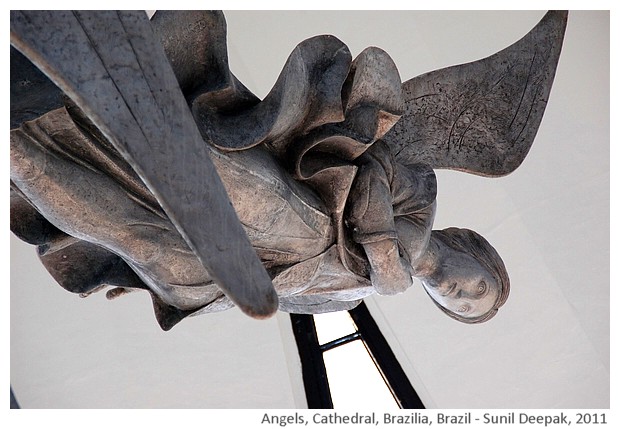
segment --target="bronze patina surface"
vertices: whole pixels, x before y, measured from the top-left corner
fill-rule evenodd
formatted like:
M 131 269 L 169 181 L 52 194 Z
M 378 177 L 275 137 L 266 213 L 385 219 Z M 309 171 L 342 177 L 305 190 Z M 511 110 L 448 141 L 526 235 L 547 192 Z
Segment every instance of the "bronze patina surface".
M 487 321 L 505 301 L 511 288 L 502 259 L 484 238 L 469 229 L 432 230 L 437 189 L 434 168 L 448 168 L 489 177 L 503 176 L 515 170 L 526 157 L 540 125 L 559 59 L 568 13 L 551 11 L 523 39 L 486 59 L 430 72 L 403 82 L 394 63 L 385 51 L 371 46 L 353 59 L 346 45 L 333 36 L 319 36 L 303 41 L 293 50 L 271 92 L 260 101 L 232 74 L 228 66 L 225 19 L 221 12 L 160 11 L 150 21 L 143 12 L 11 11 L 11 229 L 18 237 L 37 246 L 42 263 L 64 289 L 86 295 L 107 287 L 110 298 L 135 290 L 149 291 L 157 318 L 163 329 L 169 329 L 186 316 L 224 310 L 236 305 L 252 317 L 266 317 L 277 311 L 316 313 L 351 309 L 370 294 L 393 295 L 406 291 L 418 277 L 434 303 L 449 316 L 469 324 Z

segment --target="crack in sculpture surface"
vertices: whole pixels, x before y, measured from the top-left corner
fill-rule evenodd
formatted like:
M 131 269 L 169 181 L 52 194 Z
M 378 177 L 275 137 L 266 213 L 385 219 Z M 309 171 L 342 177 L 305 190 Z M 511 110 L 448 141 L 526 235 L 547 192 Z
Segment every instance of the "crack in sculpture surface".
M 334 36 L 316 36 L 297 45 L 270 93 L 260 101 L 228 70 L 224 15 L 216 12 L 157 12 L 150 23 L 139 13 L 119 12 L 117 17 L 106 15 L 106 19 L 140 23 L 141 33 L 128 35 L 130 41 L 152 31 L 164 50 L 181 92 L 162 96 L 189 107 L 206 150 L 251 245 L 271 280 L 280 311 L 314 313 L 351 309 L 373 292 L 388 296 L 406 291 L 417 277 L 435 304 L 450 317 L 470 324 L 489 320 L 506 300 L 511 286 L 501 257 L 483 237 L 467 229 L 432 230 L 437 189 L 433 168 L 450 168 L 490 177 L 511 173 L 525 158 L 541 121 L 559 57 L 567 16 L 565 12 L 549 12 L 524 39 L 484 60 L 434 71 L 402 83 L 395 64 L 383 50 L 369 47 L 353 59 L 346 46 Z M 187 316 L 228 309 L 236 304 L 252 316 L 261 317 L 271 312 L 266 295 L 244 295 L 244 285 L 228 285 L 215 281 L 206 261 L 197 257 L 193 237 L 182 229 L 199 227 L 212 209 L 188 194 L 172 192 L 166 201 L 178 203 L 172 209 L 162 204 L 161 187 L 176 185 L 174 170 L 162 181 L 146 179 L 134 159 L 148 156 L 148 152 L 129 156 L 119 149 L 115 134 L 98 126 L 108 113 L 88 110 L 84 101 L 69 99 L 23 56 L 11 48 L 11 228 L 18 237 L 38 246 L 39 256 L 49 272 L 66 290 L 87 295 L 111 285 L 109 299 L 137 289 L 150 292 L 159 324 L 167 330 Z M 122 80 L 147 88 L 126 102 L 137 123 L 145 120 L 139 96 L 159 97 L 149 80 L 164 69 L 160 63 L 139 62 L 138 77 L 119 68 Z M 162 144 L 148 150 L 162 151 L 169 145 L 180 145 L 174 156 L 191 158 L 195 153 L 183 153 L 185 135 L 174 134 L 175 119 L 160 110 L 167 134 L 151 140 Z M 214 227 L 211 251 L 230 255 L 236 244 L 225 241 Z M 97 12 L 78 12 L 74 16 L 92 23 L 98 19 Z M 30 56 L 29 45 L 16 37 L 13 43 Z M 64 78 L 51 72 L 49 77 L 62 87 Z M 174 216 L 187 207 L 178 224 Z M 108 62 L 121 61 L 112 51 Z M 194 182 L 189 190 L 209 185 Z

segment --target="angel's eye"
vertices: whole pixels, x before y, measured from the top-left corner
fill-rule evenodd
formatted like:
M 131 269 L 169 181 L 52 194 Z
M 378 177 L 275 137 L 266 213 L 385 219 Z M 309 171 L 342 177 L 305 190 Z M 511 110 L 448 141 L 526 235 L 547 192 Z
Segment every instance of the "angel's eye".
M 465 313 L 469 310 L 469 306 L 465 304 L 463 304 L 457 308 L 457 312 L 460 313 Z
M 481 295 L 485 293 L 487 289 L 487 285 L 485 281 L 483 279 L 478 285 L 476 291 L 478 295 Z

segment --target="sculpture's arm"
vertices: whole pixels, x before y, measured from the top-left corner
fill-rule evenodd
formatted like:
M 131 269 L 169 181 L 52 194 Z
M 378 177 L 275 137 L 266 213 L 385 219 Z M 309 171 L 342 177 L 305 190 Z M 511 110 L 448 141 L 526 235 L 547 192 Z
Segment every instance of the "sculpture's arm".
M 362 245 L 371 266 L 370 275 L 373 284 L 379 294 L 388 295 L 403 292 L 411 285 L 411 263 L 426 251 L 432 225 L 432 216 L 424 216 L 429 209 L 434 213 L 434 202 L 436 195 L 436 185 L 435 176 L 431 168 L 425 165 L 416 165 L 405 167 L 396 163 L 389 149 L 383 142 L 378 141 L 357 161 L 361 164 L 348 200 L 347 220 L 352 232 L 353 240 Z M 401 230 L 405 225 L 403 238 L 396 227 L 395 218 L 408 217 L 417 220 L 406 224 L 401 223 Z M 423 214 L 424 221 L 417 219 L 418 214 Z

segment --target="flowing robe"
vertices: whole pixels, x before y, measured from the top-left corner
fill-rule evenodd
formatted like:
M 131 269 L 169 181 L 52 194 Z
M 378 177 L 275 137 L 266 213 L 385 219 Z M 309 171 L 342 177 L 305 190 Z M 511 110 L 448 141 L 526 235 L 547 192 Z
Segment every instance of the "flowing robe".
M 145 289 L 151 293 L 158 319 L 163 326 L 172 325 L 185 316 L 230 308 L 232 304 L 212 282 L 208 274 L 159 206 L 155 198 L 130 167 L 105 139 L 80 125 L 79 116 L 72 117 L 66 108 L 60 108 L 11 131 L 12 183 L 11 208 L 12 229 L 21 239 L 37 245 L 40 258 L 52 276 L 68 291 L 87 294 L 106 286 L 118 286 L 124 290 Z M 289 312 L 314 313 L 354 308 L 359 300 L 374 292 L 357 243 L 361 243 L 360 228 L 368 235 L 396 237 L 409 234 L 408 242 L 401 242 L 401 249 L 407 256 L 412 243 L 429 234 L 434 210 L 434 176 L 426 176 L 395 163 L 387 147 L 379 142 L 353 165 L 357 174 L 351 175 L 345 167 L 345 177 L 358 177 L 346 185 L 344 196 L 350 200 L 347 214 L 357 232 L 345 230 L 340 244 L 334 226 L 334 215 L 315 191 L 291 177 L 265 148 L 259 146 L 239 152 L 225 152 L 214 149 L 212 158 L 254 248 L 271 275 L 280 299 L 280 309 Z M 397 221 L 384 215 L 387 210 L 396 216 Z M 403 222 L 415 223 L 417 228 L 405 227 Z M 383 230 L 376 231 L 377 222 L 383 222 Z M 368 213 L 372 206 L 381 213 Z
M 364 50 L 352 64 L 347 48 L 333 36 L 321 36 L 305 41 L 294 50 L 272 92 L 261 102 L 254 98 L 231 76 L 223 90 L 216 86 L 188 101 L 212 159 L 254 249 L 271 275 L 283 312 L 314 313 L 351 309 L 363 298 L 375 292 L 369 277 L 369 264 L 361 245 L 370 235 L 376 239 L 407 237 L 399 246 L 404 257 L 415 255 L 427 244 L 434 212 L 435 178 L 430 167 L 397 165 L 388 147 L 379 140 L 398 119 L 402 106 L 400 78 L 389 56 L 375 47 Z M 37 246 L 42 262 L 53 277 L 67 290 L 87 295 L 106 286 L 118 286 L 107 294 L 113 296 L 135 289 L 146 289 L 152 297 L 158 322 L 166 330 L 188 315 L 223 310 L 233 305 L 214 283 L 138 175 L 82 112 L 71 101 L 11 131 L 11 229 L 22 239 Z

